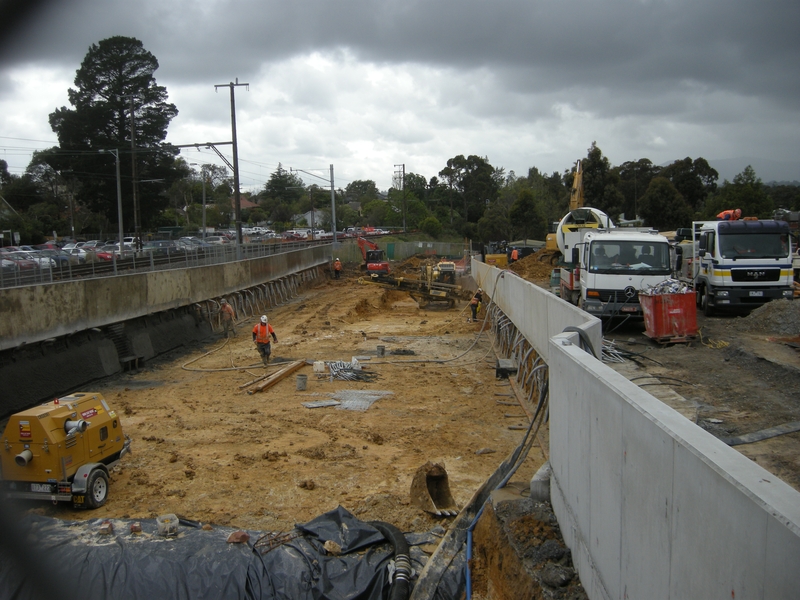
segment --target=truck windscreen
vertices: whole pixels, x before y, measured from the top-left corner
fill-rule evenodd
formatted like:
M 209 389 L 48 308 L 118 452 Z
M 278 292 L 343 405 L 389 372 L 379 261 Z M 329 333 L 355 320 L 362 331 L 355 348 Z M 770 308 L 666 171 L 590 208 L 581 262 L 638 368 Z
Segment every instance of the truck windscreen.
M 778 233 L 721 233 L 719 240 L 720 252 L 723 257 L 731 259 L 742 258 L 753 258 L 757 259 L 770 258 L 787 258 L 789 254 L 789 241 L 788 234 Z
M 618 274 L 631 273 L 659 275 L 669 275 L 671 271 L 669 245 L 662 242 L 620 240 L 598 240 L 592 242 L 589 249 L 589 256 L 588 269 L 592 272 L 603 274 Z

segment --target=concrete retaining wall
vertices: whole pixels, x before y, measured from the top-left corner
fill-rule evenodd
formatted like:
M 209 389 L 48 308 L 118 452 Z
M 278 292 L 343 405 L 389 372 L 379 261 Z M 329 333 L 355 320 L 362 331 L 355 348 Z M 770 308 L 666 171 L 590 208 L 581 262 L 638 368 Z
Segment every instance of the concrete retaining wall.
M 119 322 L 163 311 L 191 305 L 209 298 L 221 296 L 330 262 L 332 246 L 324 245 L 245 261 L 83 280 L 78 280 L 0 290 L 0 313 L 5 316 L 0 321 L 0 351 Z
M 559 333 L 565 324 L 588 328 L 595 347 L 599 349 L 592 323 L 561 299 L 520 283 L 512 287 L 510 275 L 473 260 L 473 275 L 549 364 L 551 501 L 583 584 L 591 599 L 797 598 L 800 579 L 800 493 L 582 350 L 575 333 Z M 545 335 L 547 349 L 539 348 Z M 541 322 L 529 317 L 538 314 Z

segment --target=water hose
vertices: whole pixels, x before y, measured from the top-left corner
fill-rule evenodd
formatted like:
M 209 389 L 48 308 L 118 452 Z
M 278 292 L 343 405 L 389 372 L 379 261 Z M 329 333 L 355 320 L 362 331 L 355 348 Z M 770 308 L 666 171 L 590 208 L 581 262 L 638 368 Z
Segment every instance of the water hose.
M 367 523 L 376 529 L 390 542 L 394 549 L 394 557 L 395 565 L 394 578 L 389 596 L 389 600 L 407 600 L 410 594 L 411 589 L 410 580 L 412 574 L 412 570 L 410 556 L 410 548 L 402 532 L 393 525 L 380 521 L 370 521 Z

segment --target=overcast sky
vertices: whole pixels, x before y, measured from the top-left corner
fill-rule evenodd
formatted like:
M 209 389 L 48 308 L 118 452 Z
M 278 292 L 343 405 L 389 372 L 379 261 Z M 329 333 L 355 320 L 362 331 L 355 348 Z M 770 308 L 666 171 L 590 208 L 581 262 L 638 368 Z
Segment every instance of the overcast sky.
M 315 172 L 327 180 L 329 164 L 334 164 L 336 188 L 358 179 L 373 179 L 383 191 L 391 186 L 396 164 L 430 179 L 458 154 L 485 156 L 492 165 L 524 176 L 533 165 L 546 173 L 568 169 L 595 141 L 613 165 L 646 157 L 660 165 L 683 157 L 745 160 L 778 168 L 780 179 L 800 179 L 800 2 L 759 0 L 148 0 L 56 0 L 45 4 L 34 17 L 16 25 L 0 47 L 0 154 L 15 175 L 24 172 L 32 151 L 57 144 L 47 118 L 57 107 L 68 106 L 67 92 L 90 45 L 117 34 L 138 38 L 161 64 L 154 76 L 180 111 L 169 128 L 168 142 L 181 144 L 231 140 L 229 89 L 213 87 L 236 80 L 250 85 L 236 89 L 237 126 L 242 189 L 260 189 L 278 165 Z M 188 161 L 221 163 L 212 151 L 183 150 Z M 301 173 L 306 183 L 326 183 Z

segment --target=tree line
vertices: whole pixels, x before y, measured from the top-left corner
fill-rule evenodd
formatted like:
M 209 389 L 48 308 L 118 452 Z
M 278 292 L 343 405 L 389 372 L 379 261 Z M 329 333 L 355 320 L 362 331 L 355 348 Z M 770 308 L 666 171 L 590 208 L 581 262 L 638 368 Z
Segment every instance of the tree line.
M 206 225 L 215 228 L 232 227 L 233 178 L 224 166 L 188 163 L 175 148 L 164 142 L 170 122 L 179 112 L 167 99 L 167 90 L 155 82 L 158 60 L 135 38 L 116 36 L 92 45 L 76 72 L 75 87 L 67 90 L 71 107 L 60 107 L 48 116 L 59 145 L 35 153 L 23 176 L 11 175 L 4 160 L 0 166 L 0 229 L 20 232 L 25 243 L 39 243 L 53 232 L 62 237 L 117 232 L 117 166 L 120 176 L 124 224 L 138 223 L 143 232 L 172 225 L 196 232 L 202 221 L 202 199 L 206 199 Z M 434 237 L 454 235 L 480 240 L 543 239 L 550 228 L 567 212 L 576 165 L 548 174 L 532 166 L 523 177 L 491 164 L 484 155 L 456 155 L 431 176 L 410 172 L 386 192 L 379 191 L 373 180 L 358 180 L 334 191 L 337 230 L 356 225 L 420 230 Z M 770 217 L 776 208 L 800 210 L 800 185 L 765 185 L 750 166 L 732 180 L 719 182 L 719 175 L 704 158 L 683 158 L 662 167 L 645 158 L 614 166 L 594 142 L 582 160 L 585 205 L 601 209 L 615 220 L 639 220 L 662 231 L 688 226 L 692 220 L 710 219 L 727 208 L 741 208 L 745 216 Z M 244 223 L 269 224 L 278 231 L 300 225 L 295 216 L 313 210 L 315 226 L 331 229 L 331 190 L 323 185 L 306 185 L 300 175 L 279 165 L 259 192 L 241 195 L 251 203 L 241 211 Z

